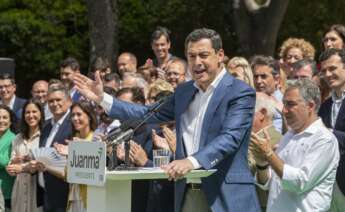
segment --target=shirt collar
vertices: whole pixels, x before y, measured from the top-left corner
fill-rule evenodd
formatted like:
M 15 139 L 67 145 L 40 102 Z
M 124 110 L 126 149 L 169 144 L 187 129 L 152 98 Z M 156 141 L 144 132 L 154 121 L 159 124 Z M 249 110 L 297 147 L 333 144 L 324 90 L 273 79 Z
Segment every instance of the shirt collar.
M 205 92 L 209 91 L 210 89 L 213 90 L 217 87 L 223 77 L 226 73 L 227 72 L 225 68 L 223 66 L 222 70 L 216 77 L 209 86 L 206 90 Z M 193 84 L 199 91 L 204 92 L 197 84 L 195 81 Z
M 68 109 L 66 113 L 65 113 L 63 117 L 61 117 L 56 123 L 53 117 L 51 120 L 52 127 L 53 126 L 55 125 L 53 124 L 58 124 L 60 126 L 68 115 L 70 111 L 70 109 Z
M 333 102 L 342 102 L 342 101 L 345 97 L 345 91 L 343 91 L 341 97 L 339 97 L 337 96 L 335 91 L 332 91 L 331 93 L 331 97 Z
M 324 127 L 324 125 L 321 119 L 319 118 L 316 120 L 311 124 L 303 131 L 299 133 L 295 134 L 296 133 L 291 133 L 295 135 L 309 134 L 313 134 L 317 132 L 321 127 Z

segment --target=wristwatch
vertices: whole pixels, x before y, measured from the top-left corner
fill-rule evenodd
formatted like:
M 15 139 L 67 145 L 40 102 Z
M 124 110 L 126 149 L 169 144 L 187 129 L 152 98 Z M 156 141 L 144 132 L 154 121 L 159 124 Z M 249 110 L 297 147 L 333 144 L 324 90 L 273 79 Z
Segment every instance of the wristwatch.
M 269 167 L 269 163 L 265 164 L 267 165 L 260 165 L 256 164 L 256 168 L 259 170 L 264 170 L 268 168 Z

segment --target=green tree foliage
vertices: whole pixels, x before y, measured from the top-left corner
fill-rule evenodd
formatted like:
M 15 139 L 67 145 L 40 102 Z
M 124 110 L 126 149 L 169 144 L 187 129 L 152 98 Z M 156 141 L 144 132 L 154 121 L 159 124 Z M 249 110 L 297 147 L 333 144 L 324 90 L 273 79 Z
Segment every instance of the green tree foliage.
M 17 80 L 21 87 L 28 88 L 20 91 L 26 96 L 32 82 L 38 79 L 48 79 L 52 77 L 57 77 L 58 65 L 61 60 L 70 55 L 74 56 L 81 62 L 83 69 L 87 70 L 89 55 L 89 45 L 87 12 L 85 0 L 0 0 L 0 57 L 12 57 L 16 59 Z M 158 25 L 167 27 L 171 30 L 172 48 L 172 53 L 180 57 L 184 57 L 184 39 L 194 28 L 205 27 L 212 28 L 219 32 L 223 39 L 225 51 L 230 56 L 236 55 L 238 47 L 236 36 L 231 25 L 231 9 L 232 0 L 215 1 L 211 0 L 195 0 L 191 1 L 179 0 L 117 0 L 119 15 L 119 52 L 130 51 L 137 55 L 139 64 L 143 64 L 148 57 L 153 57 L 150 42 L 151 33 Z M 345 1 L 329 0 L 291 0 L 278 36 L 277 49 L 287 37 L 300 37 L 310 41 L 319 50 L 321 35 L 327 27 L 335 23 L 345 24 Z
M 226 48 L 231 49 L 235 46 L 233 40 L 233 35 L 230 30 L 229 22 L 226 18 L 225 14 L 226 8 L 226 1 L 200 0 L 191 1 L 175 0 L 162 1 L 160 0 L 119 0 L 119 8 L 120 30 L 119 28 L 120 51 L 132 51 L 139 57 L 139 64 L 144 63 L 147 57 L 154 57 L 150 45 L 150 37 L 156 26 L 165 26 L 171 30 L 172 49 L 172 53 L 180 57 L 184 57 L 184 39 L 194 28 L 207 27 L 217 30 L 223 37 Z
M 317 51 L 316 58 L 319 55 L 321 47 L 321 42 L 322 36 L 325 31 L 330 26 L 334 24 L 345 24 L 345 15 L 344 11 L 345 5 L 345 1 L 333 0 L 319 0 L 315 1 L 305 0 L 291 0 L 285 18 L 280 28 L 277 45 L 277 53 L 280 46 L 284 40 L 290 37 L 304 38 L 312 43 Z
M 64 58 L 70 55 L 74 56 L 80 60 L 82 64 L 87 65 L 88 57 L 88 29 L 85 4 L 81 1 L 77 0 L 58 0 L 54 1 L 46 0 L 9 0 L 0 2 L 0 32 L 1 42 L 0 55 L 3 57 L 11 57 L 16 59 L 16 77 L 18 82 L 21 86 L 29 89 L 33 81 L 39 79 L 47 79 L 57 76 L 58 66 L 59 62 Z

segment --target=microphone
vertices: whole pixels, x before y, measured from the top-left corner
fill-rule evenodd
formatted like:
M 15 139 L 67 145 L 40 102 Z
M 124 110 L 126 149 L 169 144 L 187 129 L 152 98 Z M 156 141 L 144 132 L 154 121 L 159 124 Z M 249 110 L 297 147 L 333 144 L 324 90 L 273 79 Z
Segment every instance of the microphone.
M 127 140 L 133 135 L 134 131 L 134 130 L 130 128 L 124 132 L 119 134 L 116 138 L 106 145 L 112 145 L 122 141 L 126 141 Z
M 111 142 L 119 136 L 121 135 L 121 133 L 125 132 L 129 129 L 135 129 L 141 122 L 141 120 L 128 120 L 124 122 L 118 128 L 114 129 L 108 133 L 107 137 L 104 139 L 108 142 Z

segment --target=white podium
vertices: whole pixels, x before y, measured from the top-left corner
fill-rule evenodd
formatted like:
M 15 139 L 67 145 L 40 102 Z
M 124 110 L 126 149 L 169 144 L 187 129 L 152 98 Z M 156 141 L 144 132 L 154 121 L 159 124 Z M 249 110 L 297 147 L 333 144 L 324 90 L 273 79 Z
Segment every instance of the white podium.
M 103 187 L 97 186 L 87 186 L 87 212 L 131 212 L 131 186 L 132 180 L 144 179 L 167 179 L 167 175 L 165 174 L 163 170 L 155 168 L 142 168 L 135 171 L 106 171 L 106 182 Z M 206 177 L 214 173 L 217 170 L 193 170 L 184 177 L 187 178 L 201 178 Z

